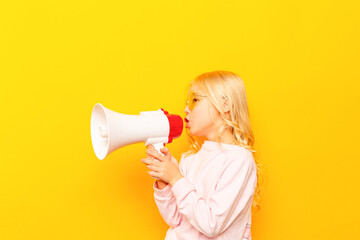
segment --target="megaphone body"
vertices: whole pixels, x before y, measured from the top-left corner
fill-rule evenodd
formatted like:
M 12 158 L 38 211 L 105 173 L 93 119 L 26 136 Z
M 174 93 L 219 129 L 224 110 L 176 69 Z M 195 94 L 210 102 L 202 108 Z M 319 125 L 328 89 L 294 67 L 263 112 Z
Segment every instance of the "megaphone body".
M 181 135 L 183 128 L 183 119 L 178 115 L 169 114 L 162 109 L 155 111 L 148 111 L 142 112 L 138 115 L 129 115 L 115 112 L 98 103 L 94 106 L 91 117 L 91 138 L 95 154 L 99 160 L 103 160 L 108 155 L 117 149 L 127 145 L 142 142 L 146 145 L 153 144 L 158 151 L 167 143 L 171 143 L 173 139 L 178 137 Z

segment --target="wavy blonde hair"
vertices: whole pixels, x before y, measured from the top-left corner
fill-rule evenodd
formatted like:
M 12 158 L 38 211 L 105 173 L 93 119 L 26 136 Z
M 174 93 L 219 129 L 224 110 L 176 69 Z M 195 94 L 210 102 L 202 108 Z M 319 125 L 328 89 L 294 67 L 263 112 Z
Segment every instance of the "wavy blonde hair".
M 233 143 L 242 147 L 252 152 L 255 161 L 257 173 L 257 183 L 254 194 L 253 209 L 257 211 L 260 209 L 260 196 L 262 189 L 263 176 L 262 165 L 254 148 L 254 137 L 250 122 L 248 106 L 244 82 L 237 74 L 227 71 L 214 71 L 201 74 L 191 81 L 188 87 L 189 89 L 193 85 L 199 87 L 209 100 L 219 112 L 225 124 L 217 130 L 219 144 L 220 144 L 219 140 L 222 132 L 227 128 L 231 128 L 234 139 L 235 139 Z M 191 136 L 188 129 L 187 129 L 191 150 L 186 154 L 193 154 L 199 151 L 205 139 L 204 137 Z M 225 99 L 227 100 L 230 107 L 230 117 L 226 116 L 222 103 Z

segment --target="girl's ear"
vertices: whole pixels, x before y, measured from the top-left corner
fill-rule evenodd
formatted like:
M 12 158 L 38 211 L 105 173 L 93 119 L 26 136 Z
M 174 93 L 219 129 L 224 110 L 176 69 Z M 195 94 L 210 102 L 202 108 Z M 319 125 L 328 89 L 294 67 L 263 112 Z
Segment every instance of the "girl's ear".
M 228 97 L 225 96 L 224 99 L 223 105 L 224 113 L 227 114 L 230 112 L 231 104 L 228 98 Z

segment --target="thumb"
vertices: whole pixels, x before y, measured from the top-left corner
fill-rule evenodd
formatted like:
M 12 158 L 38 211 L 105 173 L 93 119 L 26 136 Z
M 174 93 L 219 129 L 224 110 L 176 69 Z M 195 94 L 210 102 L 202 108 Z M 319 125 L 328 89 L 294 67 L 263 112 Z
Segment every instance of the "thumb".
M 146 149 L 155 149 L 155 147 L 151 144 L 147 145 L 146 144 Z
M 170 151 L 166 148 L 161 148 L 160 150 L 165 156 L 168 160 L 171 160 L 171 155 Z

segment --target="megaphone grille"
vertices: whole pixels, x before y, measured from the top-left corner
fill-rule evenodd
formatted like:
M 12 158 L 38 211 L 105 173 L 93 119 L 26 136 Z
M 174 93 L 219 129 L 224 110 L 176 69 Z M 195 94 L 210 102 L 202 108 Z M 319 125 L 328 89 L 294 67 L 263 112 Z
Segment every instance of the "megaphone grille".
M 106 157 L 108 152 L 110 139 L 109 138 L 109 129 L 108 122 L 106 118 L 106 115 L 103 106 L 100 104 L 96 104 L 93 109 L 91 117 L 91 135 L 92 143 L 95 154 L 96 155 L 98 159 L 102 160 Z

